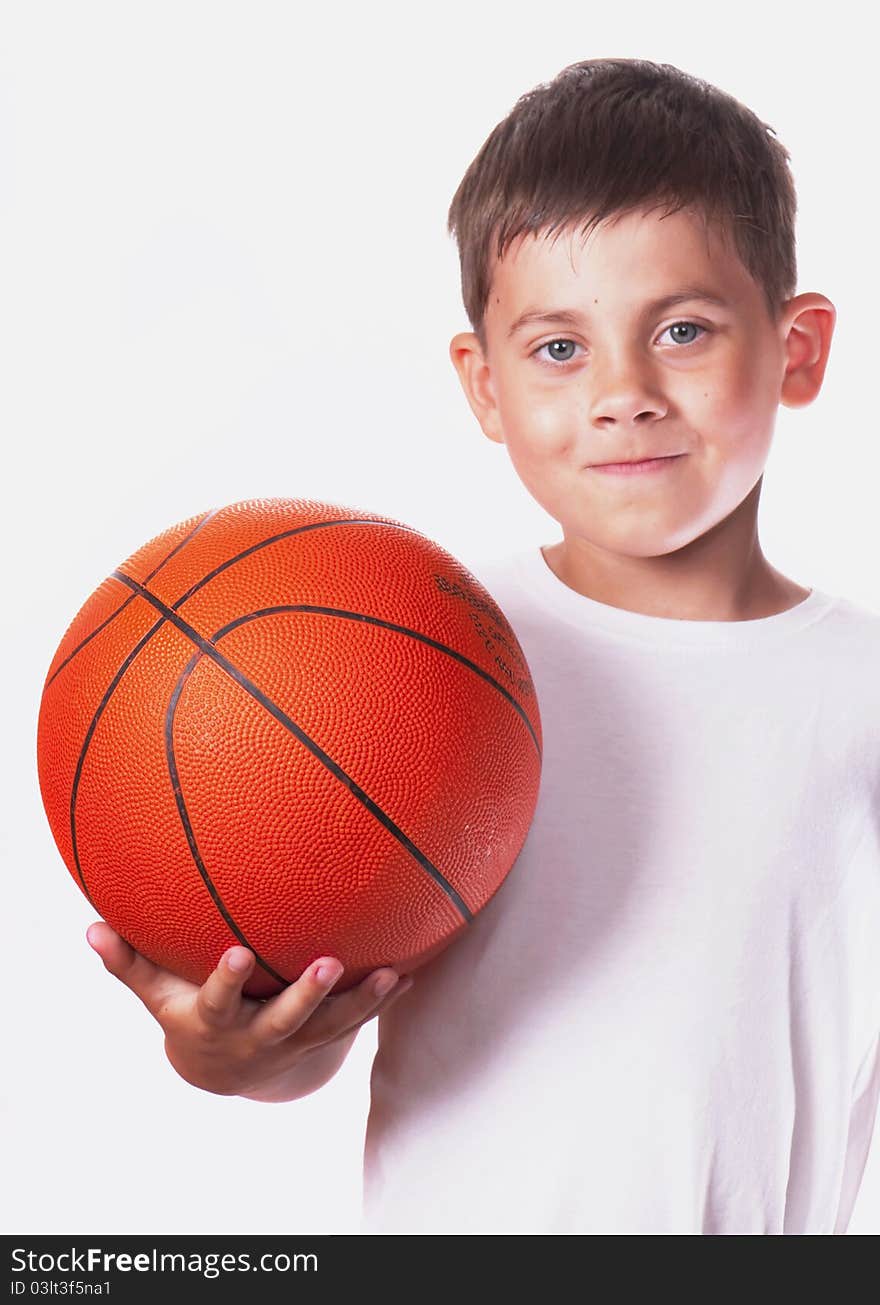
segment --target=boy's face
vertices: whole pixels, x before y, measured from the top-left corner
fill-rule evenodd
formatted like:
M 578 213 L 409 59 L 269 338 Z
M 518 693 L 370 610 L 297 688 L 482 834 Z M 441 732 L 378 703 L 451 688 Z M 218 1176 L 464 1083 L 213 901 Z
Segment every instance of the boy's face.
M 567 538 L 577 538 L 597 552 L 648 558 L 680 550 L 732 514 L 758 484 L 769 452 L 779 402 L 795 407 L 810 402 L 821 384 L 833 325 L 834 308 L 823 295 L 802 295 L 790 301 L 780 322 L 772 323 L 760 289 L 737 257 L 703 221 L 683 210 L 668 217 L 641 210 L 602 223 L 586 239 L 572 229 L 552 238 L 525 236 L 513 244 L 495 267 L 485 320 L 487 348 L 484 356 L 472 332 L 454 337 L 449 350 L 471 405 L 487 437 L 505 444 L 518 475 L 536 500 L 562 525 Z M 594 464 L 673 455 L 658 472 L 623 475 L 597 471 Z M 573 317 L 516 324 L 523 313 L 565 310 Z M 654 302 L 687 289 L 687 298 L 662 307 Z M 706 302 L 699 290 L 724 302 Z

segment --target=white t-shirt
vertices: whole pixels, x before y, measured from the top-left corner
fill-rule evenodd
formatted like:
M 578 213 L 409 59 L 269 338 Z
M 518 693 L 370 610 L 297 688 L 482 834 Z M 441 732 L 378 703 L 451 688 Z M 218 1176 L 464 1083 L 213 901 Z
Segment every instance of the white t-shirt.
M 880 1082 L 880 615 L 818 590 L 787 612 L 743 622 L 688 621 L 635 614 L 582 596 L 558 579 L 536 547 L 471 568 L 511 622 L 531 669 L 541 713 L 544 759 L 537 808 L 524 847 L 503 884 L 458 940 L 415 974 L 415 987 L 380 1017 L 364 1156 L 364 1234 L 833 1234 L 845 1230 L 869 1152 Z

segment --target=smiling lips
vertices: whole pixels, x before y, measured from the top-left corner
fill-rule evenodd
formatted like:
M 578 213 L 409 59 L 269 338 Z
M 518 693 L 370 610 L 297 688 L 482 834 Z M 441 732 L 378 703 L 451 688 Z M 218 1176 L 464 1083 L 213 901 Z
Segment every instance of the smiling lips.
M 593 464 L 589 469 L 603 473 L 620 474 L 642 474 L 669 468 L 685 455 L 680 453 L 675 455 L 666 455 L 647 459 L 615 463 Z

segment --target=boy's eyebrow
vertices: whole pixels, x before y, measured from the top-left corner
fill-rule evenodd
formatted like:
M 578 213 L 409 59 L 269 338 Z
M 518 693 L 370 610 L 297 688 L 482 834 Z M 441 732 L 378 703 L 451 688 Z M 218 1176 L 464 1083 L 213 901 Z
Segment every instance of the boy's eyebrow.
M 686 301 L 699 300 L 722 307 L 729 307 L 729 302 L 707 287 L 692 285 L 659 298 L 644 306 L 643 312 L 647 314 Z M 514 321 L 507 333 L 509 339 L 524 326 L 537 322 L 558 323 L 574 326 L 581 325 L 586 317 L 576 310 L 560 309 L 528 309 Z

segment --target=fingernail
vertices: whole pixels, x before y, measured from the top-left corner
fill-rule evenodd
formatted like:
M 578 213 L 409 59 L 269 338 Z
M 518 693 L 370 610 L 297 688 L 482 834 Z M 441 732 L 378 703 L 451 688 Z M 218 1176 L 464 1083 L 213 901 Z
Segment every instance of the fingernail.
M 315 972 L 315 977 L 318 982 L 328 987 L 337 980 L 343 971 L 343 966 L 337 962 L 321 964 Z
M 226 960 L 228 967 L 234 972 L 239 973 L 243 972 L 250 966 L 250 955 L 246 952 L 233 950 L 228 953 Z
M 86 938 L 90 946 L 95 950 L 95 941 L 92 936 L 91 929 L 93 926 L 86 932 Z
M 376 981 L 373 991 L 376 996 L 383 996 L 389 992 L 398 981 L 398 975 L 386 975 Z

